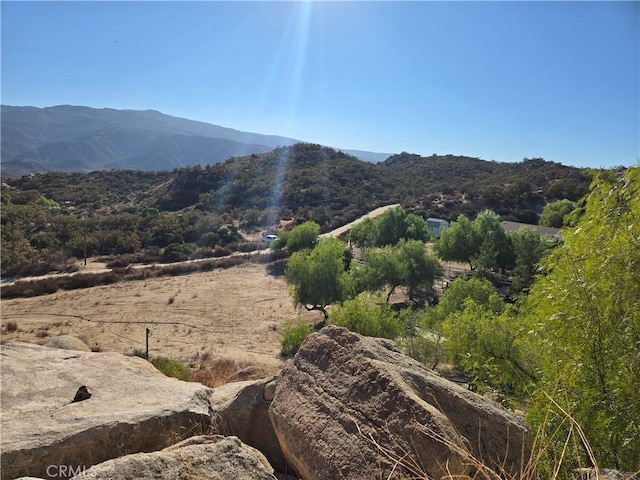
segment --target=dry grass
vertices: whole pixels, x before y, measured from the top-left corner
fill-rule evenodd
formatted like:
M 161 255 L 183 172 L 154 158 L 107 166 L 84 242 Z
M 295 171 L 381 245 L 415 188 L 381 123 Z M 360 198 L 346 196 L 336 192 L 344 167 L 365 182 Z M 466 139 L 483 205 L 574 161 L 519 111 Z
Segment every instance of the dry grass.
M 102 352 L 113 351 L 128 354 L 136 348 L 145 349 L 145 329 L 150 327 L 149 349 L 151 355 L 179 358 L 197 369 L 207 351 L 211 358 L 222 358 L 248 365 L 256 365 L 266 368 L 281 368 L 279 328 L 287 321 L 301 314 L 294 309 L 286 283 L 282 277 L 270 275 L 268 264 L 246 263 L 234 267 L 182 275 L 151 278 L 67 291 L 58 291 L 52 294 L 29 298 L 1 299 L 2 325 L 15 322 L 20 324 L 20 328 L 13 331 L 2 330 L 2 342 L 20 341 L 34 343 L 42 342 L 35 334 L 38 330 L 47 330 L 50 336 L 66 334 L 81 338 L 90 345 L 98 345 Z M 303 316 L 313 323 L 322 317 L 318 312 L 302 312 Z
M 201 383 L 209 387 L 214 388 L 227 383 L 232 376 L 238 372 L 247 368 L 256 366 L 250 362 L 225 358 L 220 358 L 216 359 L 208 359 L 201 361 L 197 369 L 192 372 L 190 380 Z M 280 369 L 273 367 L 265 367 L 257 366 L 259 370 L 265 374 L 259 376 L 267 376 L 275 374 Z

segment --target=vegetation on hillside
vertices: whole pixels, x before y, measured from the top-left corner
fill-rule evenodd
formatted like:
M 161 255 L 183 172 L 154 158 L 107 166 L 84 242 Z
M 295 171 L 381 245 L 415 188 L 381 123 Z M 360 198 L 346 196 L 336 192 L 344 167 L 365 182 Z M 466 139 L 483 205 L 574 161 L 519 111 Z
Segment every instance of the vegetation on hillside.
M 177 169 L 171 172 L 104 171 L 88 173 L 46 173 L 5 180 L 2 186 L 2 276 L 25 275 L 73 268 L 73 259 L 96 255 L 146 254 L 140 260 L 170 261 L 198 256 L 221 255 L 242 247 L 240 231 L 275 230 L 283 218 L 298 222 L 313 221 L 324 231 L 340 226 L 383 204 L 400 203 L 407 209 L 406 228 L 412 230 L 414 239 L 423 239 L 424 219 L 430 216 L 455 220 L 461 212 L 472 218 L 488 206 L 504 219 L 521 220 L 535 223 L 547 201 L 560 198 L 576 201 L 586 190 L 591 173 L 538 159 L 506 164 L 465 157 L 443 156 L 422 157 L 403 153 L 375 165 L 335 150 L 311 144 L 296 144 L 266 153 L 231 159 L 211 166 Z M 381 246 L 391 241 L 381 238 L 376 240 Z M 395 235 L 391 231 L 380 235 Z

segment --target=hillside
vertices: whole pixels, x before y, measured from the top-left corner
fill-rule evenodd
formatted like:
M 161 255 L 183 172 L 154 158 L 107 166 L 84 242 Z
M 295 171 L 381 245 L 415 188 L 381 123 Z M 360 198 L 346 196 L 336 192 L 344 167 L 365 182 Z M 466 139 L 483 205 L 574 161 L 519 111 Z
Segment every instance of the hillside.
M 292 145 L 298 140 L 279 136 L 244 132 L 216 125 L 175 117 L 150 110 L 146 111 L 103 109 L 67 105 L 44 108 L 9 106 L 2 105 L 1 109 L 2 165 L 2 178 L 17 177 L 31 173 L 52 171 L 73 172 L 88 172 L 98 170 L 123 169 L 157 171 L 189 166 L 215 164 L 231 157 L 267 152 L 278 146 Z M 357 151 L 358 158 L 371 161 L 381 161 L 389 155 Z
M 237 248 L 256 249 L 256 245 L 241 246 L 245 233 L 257 240 L 265 230 L 274 231 L 284 220 L 290 223 L 310 220 L 319 224 L 322 232 L 337 228 L 380 206 L 396 203 L 425 218 L 433 216 L 451 221 L 463 214 L 472 217 L 484 209 L 491 209 L 504 219 L 535 224 L 542 209 L 548 201 L 565 198 L 576 201 L 587 191 L 592 174 L 537 158 L 511 164 L 492 162 L 470 157 L 440 156 L 424 157 L 403 153 L 378 164 L 365 162 L 343 152 L 313 144 L 295 144 L 265 153 L 233 158 L 214 165 L 189 167 L 160 172 L 121 170 L 70 173 L 52 172 L 7 179 L 2 183 L 2 274 L 7 276 L 70 269 L 69 260 L 87 255 L 148 255 L 142 261 L 173 261 L 193 256 L 227 255 Z
M 306 216 L 323 225 L 327 216 L 332 219 L 332 228 L 370 209 L 386 203 L 402 203 L 417 210 L 451 220 L 461 213 L 472 215 L 486 207 L 515 220 L 537 223 L 537 215 L 547 201 L 564 198 L 577 200 L 586 193 L 591 176 L 579 169 L 537 159 L 529 159 L 516 163 L 501 163 L 454 155 L 425 157 L 403 153 L 378 164 L 370 164 L 342 152 L 312 144 L 297 144 L 264 154 L 232 159 L 213 166 L 180 170 L 172 181 L 165 184 L 165 191 L 159 194 L 156 206 L 166 210 L 175 210 L 195 206 L 204 210 L 220 213 L 234 210 L 279 208 L 289 216 Z

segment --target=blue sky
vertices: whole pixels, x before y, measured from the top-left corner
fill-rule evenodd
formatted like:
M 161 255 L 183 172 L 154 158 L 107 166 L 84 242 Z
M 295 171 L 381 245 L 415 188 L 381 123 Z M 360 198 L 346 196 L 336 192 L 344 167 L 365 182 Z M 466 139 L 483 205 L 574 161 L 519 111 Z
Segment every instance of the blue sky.
M 347 149 L 395 153 L 403 151 L 425 155 L 450 153 L 511 162 L 538 156 L 568 165 L 602 167 L 637 165 L 640 154 L 640 2 L 270 2 L 43 2 L 1 1 L 1 102 L 10 105 L 50 106 L 64 104 L 125 109 L 152 109 L 173 115 L 253 132 L 275 134 Z

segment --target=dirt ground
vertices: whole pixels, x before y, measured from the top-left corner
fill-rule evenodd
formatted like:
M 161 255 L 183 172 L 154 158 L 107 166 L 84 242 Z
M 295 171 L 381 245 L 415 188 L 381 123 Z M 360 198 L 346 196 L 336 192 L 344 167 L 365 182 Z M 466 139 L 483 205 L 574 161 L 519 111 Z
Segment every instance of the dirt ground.
M 44 344 L 53 337 L 64 334 L 79 337 L 95 351 L 114 351 L 126 354 L 146 351 L 146 328 L 150 329 L 149 356 L 175 357 L 196 366 L 206 359 L 228 360 L 245 365 L 258 365 L 269 371 L 277 371 L 283 364 L 280 354 L 280 329 L 287 320 L 315 323 L 322 319 L 322 313 L 294 309 L 284 277 L 270 273 L 268 265 L 247 263 L 232 268 L 136 281 L 127 281 L 111 285 L 66 291 L 38 297 L 0 300 L 1 343 L 16 341 Z M 445 261 L 445 278 L 435 285 L 440 294 L 447 281 L 469 266 Z M 80 271 L 99 271 L 107 269 L 104 263 L 90 261 L 87 266 L 80 265 Z M 394 204 L 374 210 L 365 216 L 377 217 Z M 406 296 L 399 290 L 391 301 L 406 302 Z M 336 236 L 354 225 L 360 219 L 329 234 Z M 18 326 L 16 331 L 8 331 L 8 322 Z
M 269 274 L 267 265 L 247 263 L 233 268 L 178 276 L 126 282 L 78 290 L 62 291 L 41 297 L 1 300 L 2 342 L 19 341 L 44 344 L 52 337 L 64 334 L 80 337 L 95 351 L 114 351 L 130 355 L 134 350 L 145 351 L 145 329 L 150 328 L 149 351 L 151 356 L 177 357 L 192 364 L 203 358 L 220 358 L 276 369 L 281 366 L 279 330 L 286 321 L 304 318 L 312 322 L 322 319 L 320 312 L 295 311 L 284 277 Z M 7 322 L 17 322 L 17 331 L 7 332 Z

